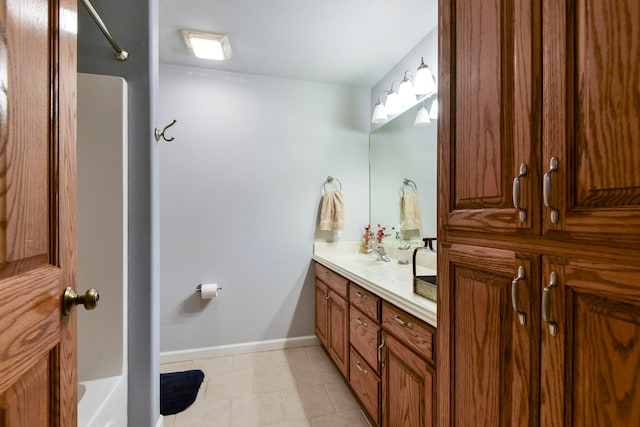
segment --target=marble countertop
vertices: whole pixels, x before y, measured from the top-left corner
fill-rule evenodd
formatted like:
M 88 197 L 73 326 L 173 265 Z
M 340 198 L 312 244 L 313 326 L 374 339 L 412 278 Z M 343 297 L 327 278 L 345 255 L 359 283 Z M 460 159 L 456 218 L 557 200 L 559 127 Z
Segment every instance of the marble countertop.
M 385 247 L 390 258 L 390 262 L 378 261 L 376 254 L 364 254 L 359 252 L 360 242 L 315 242 L 313 259 L 362 287 L 376 294 L 389 302 L 437 328 L 437 307 L 436 303 L 413 292 L 413 275 L 411 261 L 413 250 L 403 251 L 393 247 Z M 420 250 L 417 257 L 417 275 L 436 275 L 436 254 Z M 405 259 L 410 262 L 404 265 L 398 263 L 398 259 Z

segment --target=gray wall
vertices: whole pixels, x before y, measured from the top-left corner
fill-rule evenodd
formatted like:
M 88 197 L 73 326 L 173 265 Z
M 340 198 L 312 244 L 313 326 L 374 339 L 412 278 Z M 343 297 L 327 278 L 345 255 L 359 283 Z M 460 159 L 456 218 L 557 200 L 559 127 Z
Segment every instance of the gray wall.
M 157 0 L 92 0 L 93 4 L 114 37 L 130 54 L 129 60 L 122 62 L 116 60 L 109 45 L 82 6 L 78 4 L 78 71 L 86 73 L 120 76 L 126 79 L 128 84 L 129 188 L 129 216 L 128 220 L 129 242 L 128 342 L 129 354 L 128 420 L 131 426 L 154 426 L 159 416 L 159 335 L 158 326 L 159 290 L 157 261 L 158 257 L 157 184 L 157 147 L 151 135 L 154 124 L 154 107 L 157 90 L 157 25 L 158 19 Z
M 334 236 L 317 230 L 320 187 L 329 174 L 342 181 L 347 214 L 345 228 L 339 239 L 344 241 L 360 239 L 361 227 L 368 222 L 368 121 L 369 89 L 314 83 L 161 64 L 159 121 L 163 123 L 176 119 L 178 123 L 167 132 L 176 141 L 160 145 L 161 234 L 161 351 L 178 351 L 241 343 L 314 335 L 314 296 L 310 262 L 314 240 L 329 240 Z M 218 282 L 224 289 L 217 299 L 204 304 L 193 291 L 200 282 Z

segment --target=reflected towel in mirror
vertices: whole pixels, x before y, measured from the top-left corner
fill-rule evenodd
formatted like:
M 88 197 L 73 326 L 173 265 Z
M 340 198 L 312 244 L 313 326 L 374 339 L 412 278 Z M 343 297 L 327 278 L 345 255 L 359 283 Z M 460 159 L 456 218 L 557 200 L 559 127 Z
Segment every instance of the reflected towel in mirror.
M 320 229 L 333 231 L 342 230 L 344 227 L 345 214 L 343 196 L 340 191 L 327 191 L 323 196 L 320 217 Z
M 402 222 L 402 230 L 418 230 L 422 228 L 422 224 L 418 202 L 417 192 L 404 192 L 401 200 Z

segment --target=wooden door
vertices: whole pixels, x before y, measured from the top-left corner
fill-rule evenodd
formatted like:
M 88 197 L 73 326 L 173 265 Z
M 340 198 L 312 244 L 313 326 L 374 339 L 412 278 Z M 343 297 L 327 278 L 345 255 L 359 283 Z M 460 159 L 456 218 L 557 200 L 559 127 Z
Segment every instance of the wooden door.
M 382 426 L 387 427 L 428 427 L 436 425 L 435 408 L 435 371 L 427 361 L 417 355 L 401 342 L 387 332 L 383 332 L 384 342 L 383 352 L 382 389 Z
M 551 171 L 550 160 L 557 157 L 557 169 L 548 173 L 548 195 L 550 207 L 544 209 L 544 231 L 551 237 L 557 239 L 585 240 L 591 244 L 640 248 L 640 102 L 640 5 L 637 0 L 543 0 L 544 52 L 543 103 L 543 171 Z
M 542 320 L 541 409 L 540 426 L 637 426 L 640 419 L 640 314 L 640 268 L 611 264 L 600 264 L 584 260 L 543 257 L 543 286 L 547 287 L 547 308 L 542 304 L 543 310 L 548 309 L 547 321 Z
M 539 191 L 540 187 L 539 161 L 540 155 L 539 133 L 540 73 L 541 68 L 539 51 L 540 41 L 539 16 L 537 0 L 510 1 L 494 0 L 440 1 L 439 88 L 440 111 L 438 140 L 439 144 L 439 206 L 440 226 L 447 232 L 463 230 L 489 232 L 509 235 L 539 233 L 540 227 Z M 514 177 L 518 177 L 518 205 L 521 209 L 514 209 Z M 519 177 L 523 164 L 527 167 Z
M 316 330 L 316 334 L 323 345 L 328 349 L 328 326 L 329 328 L 328 319 L 328 289 L 322 282 L 316 279 L 315 282 L 315 310 Z
M 348 362 L 349 352 L 349 307 L 347 301 L 334 292 L 329 289 L 329 338 L 329 345 L 328 349 L 335 362 L 345 377 L 348 378 L 349 360 Z
M 0 426 L 73 426 L 77 424 L 76 331 L 75 316 L 63 317 L 61 313 L 61 297 L 66 286 L 75 284 L 76 259 L 75 246 L 75 178 L 75 147 L 76 1 L 0 0 Z
M 537 309 L 539 291 L 535 285 L 539 282 L 539 257 L 495 249 L 454 244 L 441 246 L 439 271 L 438 336 L 438 425 L 526 426 L 538 426 L 539 347 L 539 316 Z M 513 283 L 520 267 L 524 273 L 514 287 Z M 516 297 L 518 312 L 514 309 L 514 292 Z

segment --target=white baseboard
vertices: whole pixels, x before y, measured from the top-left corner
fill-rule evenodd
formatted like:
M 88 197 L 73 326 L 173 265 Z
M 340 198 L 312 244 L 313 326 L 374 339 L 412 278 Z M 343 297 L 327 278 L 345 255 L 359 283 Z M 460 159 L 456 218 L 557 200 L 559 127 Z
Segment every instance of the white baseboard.
M 163 427 L 164 425 L 164 416 L 162 415 L 160 415 L 156 423 L 155 427 Z
M 283 349 L 301 347 L 311 346 L 320 344 L 316 335 L 308 336 L 244 343 L 202 348 L 175 351 L 161 352 L 160 359 L 160 364 L 179 362 L 200 359 L 265 351 L 279 350 Z

